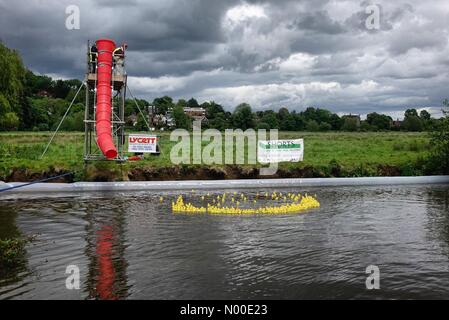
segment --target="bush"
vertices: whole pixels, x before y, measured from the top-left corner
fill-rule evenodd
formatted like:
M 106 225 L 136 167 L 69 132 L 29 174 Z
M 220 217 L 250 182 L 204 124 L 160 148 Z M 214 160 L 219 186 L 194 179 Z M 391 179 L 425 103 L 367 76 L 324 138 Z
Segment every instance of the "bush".
M 342 130 L 344 131 L 353 132 L 358 130 L 358 120 L 355 118 L 351 118 L 347 117 L 349 118 L 345 118 L 344 125 L 343 123 Z
M 306 129 L 307 131 L 316 132 L 320 130 L 320 127 L 316 120 L 311 120 L 309 121 L 308 121 L 306 125 Z
M 406 118 L 405 119 L 402 126 L 407 131 L 418 132 L 423 131 L 423 124 L 421 119 L 417 116 L 410 116 Z
M 369 166 L 362 164 L 356 166 L 350 171 L 349 176 L 356 177 L 365 177 L 376 176 L 377 174 L 377 170 L 374 169 Z
M 372 131 L 376 131 L 379 129 L 375 126 L 373 126 L 368 123 L 369 122 L 364 121 L 361 123 L 360 130 L 360 131 L 367 132 Z
M 271 129 L 269 124 L 268 124 L 264 122 L 260 122 L 259 124 L 258 122 L 257 129 L 262 129 L 269 130 Z
M 431 153 L 428 160 L 427 168 L 428 172 L 435 174 L 449 174 L 449 111 L 443 109 L 444 117 L 437 127 L 435 131 L 431 132 L 431 140 L 430 144 L 432 148 Z M 444 106 L 449 108 L 449 100 L 444 100 Z
M 325 122 L 322 122 L 319 126 L 319 131 L 324 131 L 322 132 L 329 131 L 333 128 L 332 127 L 329 123 Z
M 254 128 L 254 124 L 252 110 L 250 105 L 245 103 L 241 103 L 243 104 L 238 105 L 234 111 L 232 115 L 232 121 L 234 129 L 241 129 L 244 131 L 251 128 Z
M 329 162 L 328 170 L 330 175 L 334 177 L 341 177 L 342 175 L 342 169 L 341 165 L 337 162 L 338 161 L 334 159 Z
M 5 240 L 0 240 L 0 271 L 5 271 L 10 268 L 13 268 L 19 264 L 23 259 L 25 252 L 25 245 L 29 240 L 17 239 L 7 239 Z
M 176 106 L 173 110 L 173 117 L 175 121 L 177 129 L 178 128 L 186 129 L 188 130 L 190 129 L 192 124 L 192 120 L 184 113 L 184 109 L 180 106 Z
M 11 130 L 17 130 L 19 126 L 20 120 L 19 122 L 19 117 L 13 112 L 9 112 L 1 116 L 0 123 L 0 130 L 6 131 Z

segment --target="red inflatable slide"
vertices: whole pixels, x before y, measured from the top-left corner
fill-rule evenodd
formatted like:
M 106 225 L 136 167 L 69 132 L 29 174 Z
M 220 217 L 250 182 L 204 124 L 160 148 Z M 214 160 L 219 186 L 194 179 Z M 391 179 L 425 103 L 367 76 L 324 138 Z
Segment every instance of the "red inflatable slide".
M 111 118 L 112 112 L 111 100 L 112 92 L 111 86 L 112 66 L 112 56 L 115 48 L 115 44 L 112 40 L 106 39 L 101 39 L 96 41 L 96 45 L 98 50 L 97 69 L 97 74 L 96 99 L 97 103 L 96 110 L 96 129 L 97 143 L 100 149 L 107 159 L 114 159 L 117 155 L 117 150 L 113 142 Z

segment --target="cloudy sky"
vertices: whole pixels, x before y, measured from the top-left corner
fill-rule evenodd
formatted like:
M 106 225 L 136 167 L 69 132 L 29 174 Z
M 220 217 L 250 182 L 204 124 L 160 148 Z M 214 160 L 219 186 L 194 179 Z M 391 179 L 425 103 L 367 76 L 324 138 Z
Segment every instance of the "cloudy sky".
M 395 1 L 377 0 L 373 2 L 354 0 L 280 0 L 274 1 L 252 0 L 244 1 L 228 0 L 84 0 L 0 0 L 0 39 L 9 47 L 19 50 L 27 66 L 35 72 L 61 78 L 82 78 L 85 67 L 86 40 L 108 37 L 119 43 L 128 42 L 127 67 L 130 87 L 135 95 L 149 100 L 164 95 L 180 98 L 196 97 L 200 102 L 214 100 L 231 110 L 240 102 L 248 102 L 256 109 L 277 109 L 284 106 L 299 111 L 309 106 L 323 107 L 338 113 L 354 113 L 383 112 L 399 118 L 407 107 L 426 108 L 437 115 L 443 99 L 449 96 L 449 45 L 449 0 L 399 0 Z M 80 30 L 66 29 L 66 7 L 73 4 L 80 9 Z M 373 12 L 368 10 L 373 3 L 380 8 L 380 24 L 376 27 Z

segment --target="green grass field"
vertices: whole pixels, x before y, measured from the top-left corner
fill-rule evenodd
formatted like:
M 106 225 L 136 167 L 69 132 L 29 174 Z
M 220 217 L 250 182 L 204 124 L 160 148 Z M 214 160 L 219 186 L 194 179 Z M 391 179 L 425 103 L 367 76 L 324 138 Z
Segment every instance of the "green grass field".
M 426 133 L 384 132 L 375 133 L 369 132 L 365 133 L 361 132 L 350 133 L 342 132 L 317 133 L 303 132 L 280 132 L 279 139 L 304 138 L 305 150 L 304 161 L 297 163 L 281 163 L 280 168 L 287 171 L 305 167 L 324 168 L 329 167 L 332 160 L 346 170 L 344 176 L 365 175 L 379 175 L 377 168 L 381 166 L 390 166 L 401 168 L 401 174 L 419 174 L 413 170 L 414 164 L 427 156 L 429 149 L 429 139 Z M 10 180 L 12 174 L 18 170 L 26 171 L 31 176 L 38 177 L 46 172 L 77 171 L 83 171 L 84 164 L 83 157 L 83 133 L 62 132 L 57 135 L 44 158 L 39 159 L 52 133 L 46 132 L 5 132 L 0 134 L 0 180 Z M 173 166 L 170 160 L 170 149 L 176 142 L 170 142 L 170 133 L 162 133 L 160 143 L 162 154 L 158 156 L 147 156 L 143 161 L 131 162 L 120 165 L 113 162 L 97 162 L 90 165 L 90 170 L 119 171 L 123 173 L 134 168 L 160 168 Z M 79 174 L 75 180 L 81 180 L 87 177 Z M 243 165 L 243 167 L 254 167 L 254 165 Z M 221 165 L 212 165 L 217 168 Z

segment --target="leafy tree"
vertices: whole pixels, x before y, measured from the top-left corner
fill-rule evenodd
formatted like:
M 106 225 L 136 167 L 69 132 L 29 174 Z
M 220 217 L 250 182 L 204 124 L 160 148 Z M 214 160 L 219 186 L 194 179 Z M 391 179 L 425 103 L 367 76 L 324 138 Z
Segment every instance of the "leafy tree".
M 81 80 L 75 79 L 71 79 L 73 80 L 69 80 L 65 81 L 69 90 L 69 91 L 65 98 L 68 101 L 72 101 L 78 89 L 82 84 Z M 84 103 L 85 101 L 85 86 L 83 86 L 79 92 L 79 93 L 74 102 L 77 103 Z
M 13 130 L 17 130 L 19 126 L 20 121 L 16 113 L 12 112 L 12 109 L 10 104 L 8 100 L 1 94 L 0 95 L 0 130 L 2 131 Z
M 260 122 L 257 124 L 257 128 L 258 130 L 261 129 L 268 130 L 272 129 L 269 124 L 268 124 L 264 122 Z
M 156 108 L 156 112 L 159 114 L 163 114 L 165 115 L 169 109 L 174 107 L 173 99 L 171 97 L 165 96 L 164 97 L 156 98 L 153 100 L 153 104 Z
M 360 130 L 364 132 L 372 131 L 376 131 L 379 129 L 375 126 L 370 125 L 367 121 L 362 121 L 361 123 Z
M 430 173 L 439 174 L 449 174 L 449 108 L 449 101 L 447 99 L 443 102 L 445 109 L 443 109 L 444 118 L 440 122 L 436 128 L 431 134 L 431 143 L 432 149 L 429 161 L 432 172 Z
M 295 124 L 295 130 L 297 131 L 301 131 L 305 130 L 306 126 L 306 122 L 305 118 L 302 113 L 297 114 L 292 112 L 293 118 L 294 116 Z
M 29 115 L 30 125 L 31 128 L 36 127 L 42 130 L 49 130 L 50 116 L 47 110 L 46 104 L 48 100 L 44 99 L 28 98 L 27 101 L 28 105 L 30 105 Z
M 196 99 L 192 98 L 187 101 L 187 105 L 185 105 L 189 108 L 198 108 L 199 106 L 199 105 Z
M 181 106 L 183 108 L 187 107 L 187 101 L 184 99 L 179 99 L 176 104 L 176 106 Z
M 393 120 L 392 118 L 386 115 L 380 114 L 379 114 L 375 112 L 367 115 L 367 123 L 375 130 L 390 130 Z
M 418 117 L 418 113 L 416 109 L 407 109 L 405 112 L 404 116 L 406 116 L 403 118 L 414 117 Z
M 279 109 L 278 113 L 279 119 L 281 122 L 287 120 L 287 119 L 290 115 L 290 113 L 288 109 L 284 107 L 283 107 Z
M 323 109 L 319 108 L 317 109 L 316 110 L 316 115 L 318 123 L 327 122 L 325 123 L 330 123 L 330 121 L 332 114 L 330 111 Z
M 312 107 L 308 107 L 305 111 L 302 112 L 303 117 L 306 122 L 310 120 L 315 120 L 318 124 L 318 119 L 319 121 L 317 114 L 316 109 Z
M 340 130 L 344 123 L 344 120 L 340 118 L 337 114 L 333 114 L 330 116 L 329 123 L 331 124 L 332 128 L 332 130 Z
M 20 103 L 23 92 L 23 85 L 25 78 L 26 71 L 19 55 L 16 51 L 8 49 L 0 41 L 0 93 L 2 97 L 0 113 L 0 117 L 4 118 L 0 125 L 0 130 L 7 130 L 10 128 L 14 128 L 18 127 L 17 125 L 20 121 L 18 114 L 20 114 Z
M 222 106 L 212 101 L 213 102 L 206 102 L 201 105 L 206 111 L 206 117 L 208 120 L 208 124 L 207 122 L 206 127 L 213 128 L 220 130 L 223 130 L 227 128 L 227 122 L 225 112 Z
M 423 130 L 423 124 L 421 120 L 418 116 L 414 116 L 410 115 L 407 117 L 406 117 L 402 125 L 403 129 L 407 131 L 418 132 Z
M 209 117 L 213 118 L 215 115 L 220 114 L 224 114 L 225 112 L 223 108 L 220 104 L 218 104 L 213 101 L 209 103 L 208 103 L 204 106 L 206 110 L 208 117 Z
M 250 105 L 246 103 L 241 103 L 243 104 L 238 105 L 234 111 L 232 115 L 232 121 L 234 128 L 239 128 L 243 130 L 249 129 L 250 128 L 254 128 L 254 122 L 253 117 L 252 110 Z
M 6 113 L 11 111 L 11 107 L 9 102 L 4 95 L 0 93 L 0 115 L 2 115 Z
M 69 115 L 68 115 L 62 124 L 60 130 L 69 131 L 80 131 L 84 130 L 84 122 L 83 124 L 84 117 L 84 113 L 85 112 L 81 111 L 72 112 L 76 110 L 75 108 L 73 111 L 72 109 Z
M 431 114 L 426 110 L 422 110 L 420 113 L 420 117 L 423 121 L 427 121 L 431 119 Z
M 306 125 L 306 130 L 312 132 L 316 132 L 320 130 L 320 127 L 317 121 L 313 120 L 309 120 Z
M 3 130 L 17 130 L 19 126 L 19 119 L 15 112 L 8 112 L 4 114 L 3 114 L 0 119 L 0 129 Z
M 422 122 L 424 131 L 425 130 L 429 130 L 430 131 L 434 129 L 435 127 L 435 123 L 432 118 L 430 113 L 426 110 L 422 110 L 420 113 L 420 116 L 419 116 Z
M 224 130 L 228 128 L 229 126 L 229 122 L 226 118 L 226 117 L 225 113 L 217 113 L 212 119 L 208 119 L 208 126 L 209 128 L 213 128 L 219 130 Z
M 133 114 L 137 114 L 139 113 L 138 109 L 135 104 L 135 102 L 131 99 L 126 99 L 125 101 L 125 105 L 124 109 L 125 117 L 128 117 Z
M 345 131 L 353 132 L 358 130 L 358 122 L 356 118 L 352 117 L 344 117 L 344 123 L 342 127 L 342 130 Z
M 323 131 L 324 132 L 329 131 L 333 128 L 332 127 L 329 123 L 325 122 L 321 122 L 323 123 L 320 123 L 319 127 L 319 131 Z
M 265 123 L 269 128 L 270 129 L 279 129 L 279 122 L 278 118 L 275 113 L 275 112 L 271 110 L 266 110 L 268 111 L 264 111 L 261 120 L 260 118 L 260 122 Z
M 57 80 L 54 85 L 53 92 L 53 97 L 63 99 L 65 99 L 69 93 L 71 89 L 71 88 L 68 82 L 66 81 L 61 80 Z
M 439 119 L 431 118 L 430 120 L 424 121 L 424 129 L 429 131 L 433 131 L 437 129 L 440 124 L 440 123 L 442 120 L 443 119 Z
M 29 98 L 28 101 L 31 107 L 31 114 L 33 126 L 39 126 L 44 123 L 47 125 L 48 130 L 52 130 L 55 129 L 69 105 L 69 102 L 63 99 L 56 99 L 45 97 L 41 98 Z M 84 110 L 84 108 L 82 104 L 76 104 L 72 107 L 71 114 Z
M 30 71 L 28 70 L 27 70 L 25 78 L 25 83 L 26 95 L 29 96 L 35 95 L 39 93 L 41 91 L 45 91 L 49 93 L 51 93 L 53 88 L 53 81 L 50 77 L 43 75 L 36 75 Z
M 281 108 L 278 113 L 279 121 L 279 129 L 282 130 L 287 131 L 291 131 L 295 130 L 295 126 L 296 124 L 295 120 L 294 115 L 290 114 L 290 112 L 285 108 Z
M 184 109 L 180 105 L 176 105 L 173 110 L 173 117 L 175 121 L 176 127 L 189 130 L 191 128 L 192 122 L 190 118 L 184 113 Z
M 148 131 L 148 127 L 146 123 L 144 117 L 147 115 L 139 113 L 138 112 L 137 118 L 137 122 L 135 126 L 135 129 L 139 131 Z M 148 121 L 148 117 L 146 120 Z

